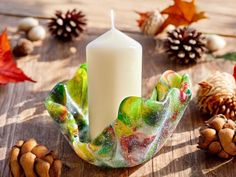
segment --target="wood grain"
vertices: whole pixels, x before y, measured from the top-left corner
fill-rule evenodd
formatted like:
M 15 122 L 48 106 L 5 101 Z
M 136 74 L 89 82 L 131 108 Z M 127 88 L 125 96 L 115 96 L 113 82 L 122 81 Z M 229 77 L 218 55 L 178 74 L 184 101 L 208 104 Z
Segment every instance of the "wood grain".
M 17 60 L 20 67 L 30 76 L 38 82 L 36 84 L 30 83 L 9 84 L 0 87 L 0 176 L 5 177 L 9 176 L 8 162 L 8 153 L 11 146 L 19 139 L 27 139 L 33 137 L 40 143 L 47 145 L 51 149 L 56 150 L 63 161 L 63 177 L 78 177 L 82 176 L 89 177 L 125 177 L 129 176 L 134 177 L 144 176 L 153 177 L 159 177 L 163 176 L 174 177 L 187 177 L 185 176 L 198 177 L 204 176 L 211 177 L 232 177 L 236 176 L 236 171 L 233 161 L 229 162 L 222 166 L 218 166 L 224 161 L 208 155 L 197 149 L 198 131 L 206 117 L 200 114 L 193 100 L 190 104 L 184 116 L 172 137 L 167 142 L 161 150 L 153 159 L 142 165 L 136 167 L 123 169 L 113 169 L 99 168 L 89 164 L 77 157 L 65 139 L 61 134 L 57 127 L 52 121 L 45 110 L 43 103 L 44 99 L 50 90 L 57 82 L 71 78 L 79 64 L 85 62 L 85 46 L 92 40 L 105 31 L 110 25 L 109 23 L 108 12 L 110 8 L 114 8 L 117 13 L 116 23 L 118 27 L 127 30 L 139 31 L 135 24 L 136 15 L 132 10 L 150 10 L 156 7 L 162 8 L 171 2 L 170 1 L 140 0 L 123 0 L 119 1 L 109 0 L 96 1 L 90 0 L 53 0 L 49 1 L 43 0 L 24 0 L 20 1 L 14 0 L 0 0 L 0 11 L 4 12 L 34 15 L 39 15 L 50 16 L 55 9 L 66 9 L 75 7 L 84 10 L 88 17 L 88 31 L 79 39 L 73 42 L 66 43 L 62 43 L 48 36 L 42 43 L 36 43 L 36 48 L 32 55 Z M 232 72 L 235 62 L 220 60 L 195 65 L 191 67 L 178 66 L 168 60 L 165 54 L 161 52 L 155 51 L 155 41 L 136 32 L 137 33 L 126 33 L 140 42 L 143 46 L 143 95 L 148 96 L 161 73 L 168 69 L 172 69 L 181 73 L 187 73 L 191 76 L 194 93 L 196 93 L 197 88 L 197 83 L 217 70 L 229 72 Z M 207 12 L 210 18 L 195 25 L 200 30 L 215 32 L 223 32 L 231 34 L 236 34 L 236 5 L 235 0 L 227 0 L 223 1 L 219 0 L 199 0 L 199 6 Z M 8 27 L 9 33 L 13 46 L 19 36 L 15 31 L 19 18 L 0 16 L 0 31 Z M 227 47 L 222 52 L 235 50 L 235 46 L 236 40 L 232 38 L 227 38 Z M 76 47 L 77 51 L 74 55 L 70 51 L 70 47 Z M 42 19 L 41 24 L 45 25 L 46 21 Z

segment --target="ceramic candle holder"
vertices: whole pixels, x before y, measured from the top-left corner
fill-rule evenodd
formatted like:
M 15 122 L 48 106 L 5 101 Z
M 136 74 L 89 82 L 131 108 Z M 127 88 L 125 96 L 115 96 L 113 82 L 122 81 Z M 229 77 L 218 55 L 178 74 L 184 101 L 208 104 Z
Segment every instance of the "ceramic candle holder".
M 190 88 L 190 80 L 187 74 L 180 75 L 172 71 L 167 71 L 162 75 L 153 92 L 152 96 L 148 99 L 137 97 L 127 97 L 121 102 L 118 112 L 117 119 L 101 132 L 99 136 L 92 141 L 89 140 L 88 132 L 89 128 L 87 91 L 88 87 L 87 82 L 87 67 L 84 63 L 77 71 L 75 75 L 71 80 L 59 83 L 55 86 L 46 99 L 45 104 L 50 115 L 59 126 L 61 130 L 79 157 L 92 164 L 99 166 L 104 166 L 116 168 L 123 167 L 131 167 L 143 163 L 153 157 L 160 149 L 172 134 L 180 120 L 192 96 Z

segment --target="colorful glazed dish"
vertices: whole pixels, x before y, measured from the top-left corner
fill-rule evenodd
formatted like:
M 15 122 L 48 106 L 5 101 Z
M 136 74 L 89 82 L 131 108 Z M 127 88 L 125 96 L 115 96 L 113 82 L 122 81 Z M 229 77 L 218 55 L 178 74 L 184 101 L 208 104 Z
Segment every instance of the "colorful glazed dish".
M 192 96 L 190 88 L 190 80 L 187 74 L 181 75 L 172 71 L 167 71 L 162 75 L 153 92 L 152 96 L 148 99 L 137 97 L 126 97 L 121 103 L 118 112 L 117 119 L 104 129 L 98 137 L 92 141 L 89 140 L 88 132 L 89 128 L 87 91 L 87 68 L 86 64 L 82 64 L 74 76 L 71 80 L 59 83 L 55 86 L 46 99 L 45 104 L 48 111 L 53 120 L 59 125 L 61 130 L 79 157 L 92 164 L 99 166 L 104 166 L 116 168 L 123 167 L 131 167 L 143 163 L 151 158 L 158 152 L 165 142 L 172 134 L 180 120 Z

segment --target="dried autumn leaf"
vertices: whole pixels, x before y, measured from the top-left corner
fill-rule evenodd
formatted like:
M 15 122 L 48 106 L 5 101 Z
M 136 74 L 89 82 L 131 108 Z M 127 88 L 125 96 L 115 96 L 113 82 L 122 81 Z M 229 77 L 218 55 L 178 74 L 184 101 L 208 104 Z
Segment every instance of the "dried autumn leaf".
M 149 19 L 149 17 L 151 13 L 152 12 L 140 12 L 136 11 L 136 13 L 141 17 L 137 20 L 136 20 L 138 24 L 139 27 L 142 27 L 143 24 L 148 17 Z
M 236 80 L 236 64 L 234 67 L 234 71 L 233 75 L 235 80 Z
M 17 66 L 13 58 L 10 45 L 6 31 L 4 31 L 0 36 L 0 84 L 6 84 L 10 82 L 20 82 L 27 81 L 36 82 L 24 74 L 24 72 L 19 68 Z
M 205 15 L 205 12 L 197 12 L 196 3 L 195 5 L 195 0 L 190 1 L 192 2 L 181 0 L 174 0 L 174 4 L 168 7 L 161 12 L 161 14 L 165 14 L 169 16 L 167 18 L 161 27 L 158 31 L 157 34 L 161 32 L 170 24 L 171 24 L 177 27 L 183 25 L 189 25 L 202 19 L 207 18 Z

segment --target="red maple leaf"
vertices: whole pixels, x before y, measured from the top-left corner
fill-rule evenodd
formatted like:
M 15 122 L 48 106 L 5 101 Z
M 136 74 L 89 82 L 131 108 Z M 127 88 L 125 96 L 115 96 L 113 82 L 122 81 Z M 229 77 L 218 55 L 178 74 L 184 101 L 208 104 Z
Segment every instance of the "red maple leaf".
M 0 84 L 6 84 L 12 82 L 20 82 L 27 81 L 36 82 L 24 74 L 24 72 L 19 68 L 17 66 L 13 58 L 10 45 L 6 31 L 4 31 L 0 36 Z
M 234 67 L 234 71 L 233 75 L 236 81 L 236 64 Z

